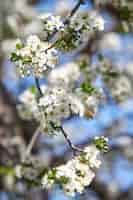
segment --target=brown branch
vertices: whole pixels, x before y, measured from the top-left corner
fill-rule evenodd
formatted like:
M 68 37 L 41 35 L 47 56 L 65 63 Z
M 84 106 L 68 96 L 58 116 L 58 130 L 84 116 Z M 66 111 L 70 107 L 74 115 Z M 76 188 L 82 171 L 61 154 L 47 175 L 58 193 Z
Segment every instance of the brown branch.
M 35 78 L 35 84 L 38 91 L 39 97 L 42 97 L 43 95 L 43 93 L 40 86 L 39 80 L 36 76 Z
M 71 140 L 68 135 L 63 128 L 64 127 L 60 127 L 60 129 L 69 146 L 72 150 L 74 155 L 77 153 L 75 152 L 81 152 L 79 153 L 83 152 L 83 150 L 75 146 L 71 141 Z
M 66 24 L 69 23 L 70 18 L 74 16 L 77 11 L 82 3 L 83 3 L 83 0 L 79 0 L 78 2 L 72 10 L 70 14 L 69 15 L 68 19 L 66 19 L 64 23 Z
M 25 155 L 25 158 L 24 159 L 29 156 L 34 145 L 41 131 L 40 132 L 40 127 L 38 127 L 34 133 L 31 139 L 29 144 L 28 145 Z

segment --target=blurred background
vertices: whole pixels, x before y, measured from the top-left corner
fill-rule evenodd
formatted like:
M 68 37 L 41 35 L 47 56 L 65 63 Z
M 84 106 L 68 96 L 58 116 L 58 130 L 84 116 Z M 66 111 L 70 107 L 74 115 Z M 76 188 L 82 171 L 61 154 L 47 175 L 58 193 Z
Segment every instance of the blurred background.
M 76 118 L 66 121 L 64 125 L 72 140 L 76 144 L 85 144 L 93 137 L 99 135 L 104 135 L 109 137 L 109 141 L 110 149 L 109 153 L 103 156 L 103 163 L 90 187 L 86 189 L 85 193 L 72 199 L 85 200 L 133 200 L 133 97 L 133 8 L 133 0 L 87 0 L 85 4 L 80 7 L 80 10 L 84 12 L 95 9 L 101 13 L 105 20 L 105 32 L 89 38 L 87 43 L 78 53 L 87 55 L 93 64 L 97 64 L 97 57 L 99 53 L 105 57 L 107 62 L 113 67 L 123 70 L 124 75 L 129 83 L 124 82 L 123 85 L 119 85 L 120 88 L 125 87 L 127 92 L 126 84 L 132 85 L 125 101 L 121 104 L 117 104 L 112 98 L 108 91 L 108 101 L 100 106 L 99 111 L 95 119 L 88 120 Z M 36 188 L 27 189 L 23 183 L 15 181 L 9 169 L 7 170 L 5 166 L 15 165 L 20 159 L 36 127 L 35 123 L 31 121 L 25 121 L 19 118 L 16 107 L 18 95 L 30 86 L 34 85 L 34 80 L 30 78 L 19 79 L 15 67 L 9 60 L 9 56 L 14 46 L 16 39 L 20 37 L 25 37 L 31 34 L 39 34 L 41 30 L 40 25 L 37 20 L 38 15 L 45 12 L 51 12 L 63 16 L 67 15 L 77 2 L 76 0 L 0 0 L 0 200 L 17 200 L 21 199 L 32 200 L 66 200 L 71 198 L 66 197 L 58 187 L 51 191 L 47 191 Z M 67 160 L 70 155 L 67 145 L 62 136 L 57 136 L 53 139 L 42 135 L 38 140 L 33 150 L 33 155 L 42 159 L 47 165 L 56 163 Z M 62 55 L 61 64 L 68 62 L 77 56 L 77 52 L 73 52 Z

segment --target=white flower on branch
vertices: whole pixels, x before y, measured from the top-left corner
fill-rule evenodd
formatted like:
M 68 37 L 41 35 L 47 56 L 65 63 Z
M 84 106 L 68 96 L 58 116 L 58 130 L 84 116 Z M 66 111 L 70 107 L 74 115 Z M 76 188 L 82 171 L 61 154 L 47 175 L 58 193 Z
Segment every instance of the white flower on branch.
M 16 44 L 16 51 L 13 52 L 11 56 L 11 60 L 18 66 L 19 72 L 21 76 L 27 76 L 32 75 L 37 77 L 41 77 L 49 70 L 50 70 L 55 67 L 55 66 L 58 62 L 58 55 L 57 51 L 54 47 L 49 49 L 48 48 L 50 44 L 45 42 L 42 42 L 36 35 L 32 35 L 27 38 L 26 44 L 22 44 L 21 42 Z
M 71 25 L 75 28 L 75 30 L 83 32 L 87 31 L 86 32 L 94 30 L 101 31 L 105 30 L 104 29 L 104 20 L 102 16 L 98 13 L 95 11 L 91 11 L 88 13 L 83 12 L 85 13 L 83 13 L 81 12 L 74 16 L 71 21 Z
M 25 92 L 20 95 L 19 99 L 21 104 L 18 107 L 19 112 L 21 116 L 22 117 L 27 119 L 33 118 L 38 121 L 43 129 L 44 130 L 49 133 L 54 133 L 56 132 L 55 127 L 51 127 L 51 122 L 56 125 L 60 126 L 63 119 L 67 119 L 73 116 L 74 115 L 78 115 L 82 117 L 84 116 L 85 110 L 84 106 L 82 102 L 76 95 L 72 93 L 72 91 L 67 88 L 58 85 L 56 86 L 50 85 L 48 86 L 41 86 L 41 89 L 44 95 L 37 101 L 36 96 L 36 89 L 32 88 L 30 90 L 26 90 Z
M 62 120 L 70 117 L 73 115 L 78 115 L 83 116 L 84 114 L 84 107 L 81 101 L 67 89 L 63 88 L 65 87 L 60 87 L 59 86 L 55 87 L 50 87 L 45 91 L 45 95 L 39 99 L 39 106 L 42 112 L 40 113 L 43 115 L 43 119 L 41 115 L 41 124 L 43 125 L 44 129 L 49 127 L 50 124 L 52 121 L 52 123 L 60 125 Z
M 32 92 L 31 90 L 26 90 L 19 96 L 19 100 L 21 104 L 18 105 L 17 108 L 21 117 L 24 119 L 29 119 L 29 120 L 34 118 L 33 113 L 37 113 L 38 111 L 36 100 L 35 96 Z
M 101 162 L 98 158 L 100 151 L 93 145 L 89 145 L 91 146 L 86 147 L 83 152 L 78 156 L 75 157 L 71 160 L 70 160 L 65 164 L 55 168 L 49 171 L 48 174 L 45 174 L 42 179 L 41 183 L 43 188 L 48 188 L 54 186 L 52 185 L 57 183 L 60 184 L 66 194 L 70 196 L 75 196 L 76 191 L 77 192 L 82 194 L 86 186 L 90 185 L 90 184 L 95 176 L 95 170 L 99 168 L 101 164 Z
M 78 46 L 84 44 L 95 31 L 103 31 L 104 29 L 104 21 L 103 17 L 98 14 L 98 13 L 93 11 L 93 12 L 82 14 L 84 13 L 79 13 L 73 17 L 70 21 L 70 23 L 65 26 L 65 31 L 61 34 L 59 41 L 58 43 L 57 41 L 57 48 L 58 48 L 63 51 L 68 51 L 75 50 L 73 49 L 80 47 Z
M 50 13 L 47 13 L 43 14 L 39 17 L 41 20 L 43 24 L 43 28 L 45 32 L 46 32 L 48 36 L 55 32 L 56 31 L 64 31 L 64 26 L 65 26 L 62 21 L 60 16 L 55 16 Z
M 99 13 L 93 12 L 92 12 L 89 17 L 89 24 L 92 29 L 95 29 L 99 31 L 103 31 L 104 29 L 104 21 L 103 17 L 98 14 Z
M 85 112 L 84 114 L 87 118 L 88 113 L 87 115 L 88 111 L 93 113 L 93 117 L 94 116 L 97 114 L 99 106 L 101 102 L 105 101 L 105 96 L 103 90 L 101 88 L 96 90 L 91 94 L 88 93 L 82 90 L 82 88 L 76 88 L 75 92 L 77 96 L 81 101 L 83 104 L 85 108 Z
M 82 117 L 93 118 L 96 113 L 97 113 L 100 102 L 103 100 L 103 93 L 100 91 L 96 91 L 89 85 L 88 84 L 87 92 L 83 92 L 81 88 L 77 88 L 75 89 L 66 85 L 62 86 L 57 82 L 57 84 L 53 85 L 54 84 L 50 83 L 46 86 L 42 85 L 41 88 L 42 92 L 42 96 L 37 100 L 37 90 L 36 88 L 32 88 L 26 91 L 20 95 L 19 99 L 21 104 L 18 107 L 19 112 L 22 118 L 29 119 L 33 119 L 34 118 L 41 126 L 43 131 L 44 131 L 50 134 L 58 134 L 59 132 L 58 127 L 62 124 L 62 120 L 66 119 L 71 118 L 75 115 Z

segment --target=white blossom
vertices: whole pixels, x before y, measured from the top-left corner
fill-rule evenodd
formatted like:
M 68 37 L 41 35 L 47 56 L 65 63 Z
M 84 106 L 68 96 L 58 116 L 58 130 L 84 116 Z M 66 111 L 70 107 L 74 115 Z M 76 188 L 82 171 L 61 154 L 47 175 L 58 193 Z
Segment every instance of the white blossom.
M 54 180 L 53 179 L 49 179 L 48 175 L 46 174 L 42 179 L 41 183 L 43 188 L 47 188 L 48 189 L 49 188 L 54 184 Z
M 104 21 L 103 17 L 99 15 L 99 14 L 94 11 L 94 12 L 91 13 L 89 17 L 89 24 L 92 29 L 95 29 L 99 31 L 103 31 L 104 29 Z
M 50 122 L 53 122 L 57 124 L 61 124 L 61 120 L 66 119 L 72 116 L 72 114 L 74 115 L 78 115 L 83 116 L 84 112 L 84 107 L 81 101 L 74 95 L 68 90 L 64 87 L 55 86 L 57 87 L 52 87 L 47 89 L 44 96 L 40 98 L 39 103 L 39 105 L 42 110 L 43 120 L 42 120 L 41 120 L 44 128 L 46 128 Z M 42 119 L 42 117 L 40 118 Z
M 68 62 L 70 63 L 65 64 L 62 66 L 51 71 L 51 72 L 48 77 L 48 81 L 53 84 L 60 85 L 64 84 L 64 87 L 68 87 L 69 88 L 73 87 L 76 81 L 80 78 L 80 73 L 81 75 L 80 70 L 78 64 L 77 64 L 73 62 Z
M 32 51 L 36 52 L 41 43 L 40 39 L 35 35 L 30 35 L 27 39 L 27 45 Z
M 131 96 L 132 92 L 132 84 L 128 77 L 124 75 L 122 75 L 118 78 L 117 79 L 113 85 L 112 84 L 110 85 L 109 83 L 109 88 L 114 99 L 115 99 L 119 102 L 122 102 L 126 100 Z
M 93 145 L 91 146 L 86 147 L 84 151 L 86 152 L 86 159 L 90 160 L 89 161 L 89 164 L 91 168 L 99 168 L 101 164 L 101 161 L 97 159 L 97 158 L 99 154 L 99 150 Z
M 71 25 L 78 31 L 88 32 L 93 30 L 102 31 L 104 30 L 104 20 L 102 16 L 98 13 L 95 11 L 91 11 L 88 13 L 84 12 L 84 13 L 81 12 L 76 14 L 72 19 L 71 21 Z
M 94 140 L 97 140 L 101 138 L 108 143 L 109 139 L 107 137 L 103 136 L 99 137 L 100 136 L 96 136 L 95 135 Z
M 60 40 L 57 45 L 58 48 L 63 51 L 71 51 L 75 49 L 80 47 L 80 45 L 84 45 L 92 34 L 96 31 L 103 31 L 104 29 L 104 21 L 103 17 L 98 14 L 97 12 L 93 11 L 92 12 L 86 13 L 85 14 L 81 13 L 74 15 L 70 21 L 70 23 L 65 26 L 65 30 L 62 34 L 58 34 L 61 35 Z
M 18 107 L 20 114 L 23 118 L 29 119 L 30 117 L 36 119 L 41 125 L 43 129 L 43 130 L 47 130 L 48 134 L 49 133 L 55 130 L 54 129 L 51 125 L 51 123 L 61 125 L 62 121 L 63 120 L 73 116 L 74 115 L 78 115 L 83 118 L 85 112 L 83 103 L 82 102 L 76 95 L 72 93 L 72 91 L 65 87 L 49 85 L 50 86 L 41 86 L 41 89 L 44 95 L 37 100 L 36 97 L 36 93 L 33 93 L 32 90 L 27 90 L 22 93 L 19 97 L 20 103 L 22 103 Z
M 102 90 L 96 90 L 98 91 L 93 94 L 89 94 L 85 92 L 82 91 L 81 88 L 76 88 L 75 92 L 79 100 L 80 99 L 81 101 L 84 106 L 84 108 L 86 112 L 84 113 L 87 117 L 87 112 L 89 111 L 93 113 L 93 116 L 97 114 L 99 106 L 102 100 L 104 100 L 105 96 L 104 98 L 103 92 L 100 91 Z
M 38 111 L 37 104 L 35 96 L 31 91 L 32 90 L 26 90 L 19 96 L 19 100 L 21 104 L 20 104 L 17 106 L 20 116 L 25 119 L 30 119 L 34 118 L 34 113 L 37 113 Z
M 71 160 L 70 160 L 65 164 L 55 168 L 55 174 L 52 180 L 51 178 L 50 180 L 49 176 L 52 172 L 53 171 L 48 172 L 48 176 L 46 173 L 43 177 L 41 182 L 43 188 L 47 188 L 47 184 L 48 185 L 51 187 L 52 187 L 54 183 L 59 183 L 62 187 L 65 193 L 70 196 L 75 196 L 76 191 L 77 192 L 82 194 L 86 186 L 90 185 L 91 182 L 95 176 L 95 172 L 94 171 L 95 169 L 100 167 L 101 163 L 101 161 L 97 158 L 99 155 L 99 151 L 95 146 L 91 145 L 87 147 L 86 147 L 83 154 L 80 155 L 75 157 Z M 50 185 L 49 182 L 49 181 L 51 181 Z
M 55 16 L 50 13 L 44 13 L 46 14 L 42 14 L 40 17 L 40 18 L 43 23 L 43 28 L 44 30 L 48 35 L 54 33 L 56 31 L 64 31 L 64 26 L 63 21 L 62 21 L 60 16 Z
M 50 45 L 49 43 L 43 42 L 35 35 L 34 35 L 27 37 L 27 41 L 25 45 L 18 43 L 16 45 L 16 51 L 14 52 L 13 53 L 11 58 L 15 63 L 18 66 L 19 72 L 21 76 L 26 76 L 33 75 L 37 77 L 43 77 L 46 72 L 51 69 L 55 67 L 55 66 L 58 62 L 58 54 L 56 49 L 54 48 L 52 48 L 48 49 Z
M 22 166 L 21 165 L 17 165 L 15 168 L 15 173 L 16 177 L 21 178 L 22 178 L 22 172 L 21 174 Z

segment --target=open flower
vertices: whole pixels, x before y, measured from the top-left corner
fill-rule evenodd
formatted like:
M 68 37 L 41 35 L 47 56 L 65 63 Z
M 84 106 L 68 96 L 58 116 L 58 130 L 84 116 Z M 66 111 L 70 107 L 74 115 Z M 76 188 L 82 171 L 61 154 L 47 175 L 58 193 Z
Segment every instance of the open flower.
M 49 171 L 48 174 L 45 174 L 42 179 L 41 184 L 42 182 L 42 187 L 45 188 L 52 187 L 54 183 L 55 184 L 58 183 L 63 189 L 66 194 L 70 196 L 75 196 L 75 194 L 76 192 L 81 193 L 84 191 L 86 186 L 89 186 L 95 176 L 95 169 L 100 167 L 101 163 L 101 162 L 98 158 L 100 151 L 93 145 L 87 146 L 81 155 L 75 157 L 71 160 L 70 160 L 65 164 L 55 168 Z
M 35 35 L 33 35 L 28 37 L 25 45 L 21 43 L 17 43 L 16 46 L 16 50 L 13 52 L 11 56 L 11 60 L 17 65 L 18 69 L 19 72 L 22 77 L 32 75 L 38 77 L 43 77 L 47 71 L 48 71 L 55 67 L 58 62 L 58 53 L 56 49 L 54 48 L 52 48 L 48 49 L 50 45 L 49 43 L 43 42 Z

